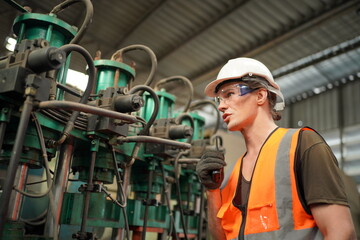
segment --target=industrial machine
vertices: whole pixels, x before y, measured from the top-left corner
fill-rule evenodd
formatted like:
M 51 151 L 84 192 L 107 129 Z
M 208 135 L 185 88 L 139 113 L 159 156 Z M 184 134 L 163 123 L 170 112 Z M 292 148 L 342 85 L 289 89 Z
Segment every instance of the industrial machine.
M 157 67 L 155 54 L 148 47 L 141 45 L 132 45 L 116 51 L 110 59 L 93 58 L 86 49 L 77 44 L 91 20 L 93 10 L 90 0 L 80 1 L 85 6 L 86 16 L 78 31 L 55 15 L 79 1 L 67 0 L 57 6 L 48 14 L 31 13 L 20 6 L 15 6 L 24 13 L 14 20 L 13 30 L 17 37 L 17 46 L 12 54 L 0 58 L 0 181 L 1 188 L 0 209 L 0 239 L 147 239 L 148 233 L 156 233 L 162 239 L 205 239 L 205 206 L 204 191 L 196 176 L 195 165 L 206 148 L 216 147 L 223 152 L 221 141 L 216 134 L 217 126 L 210 139 L 204 137 L 205 121 L 195 110 L 206 103 L 215 106 L 211 101 L 192 102 L 192 82 L 181 75 L 159 80 L 151 89 Z M 87 64 L 88 82 L 85 90 L 81 91 L 67 84 L 66 78 L 73 52 L 81 53 Z M 127 52 L 142 50 L 150 57 L 152 67 L 144 85 L 133 85 L 137 69 L 123 61 Z M 189 98 L 183 110 L 175 111 L 176 97 L 165 90 L 169 82 L 184 82 L 189 88 Z

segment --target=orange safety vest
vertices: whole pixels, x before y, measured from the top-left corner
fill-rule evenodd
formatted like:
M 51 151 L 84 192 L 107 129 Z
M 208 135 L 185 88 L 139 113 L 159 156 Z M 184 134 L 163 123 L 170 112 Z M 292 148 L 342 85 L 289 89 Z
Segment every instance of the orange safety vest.
M 250 190 L 246 214 L 244 219 L 241 211 L 233 205 L 233 201 L 238 183 L 242 158 L 239 159 L 229 179 L 227 184 L 221 191 L 222 201 L 222 205 L 217 215 L 221 220 L 222 226 L 226 234 L 227 240 L 234 240 L 238 239 L 240 228 L 243 221 L 245 221 L 244 239 L 248 240 L 257 239 L 265 240 L 269 239 L 280 240 L 287 239 L 291 240 L 302 239 L 323 239 L 323 238 L 312 216 L 307 213 L 303 207 L 299 198 L 296 184 L 294 166 L 296 149 L 298 144 L 298 138 L 300 130 L 312 130 L 308 128 L 298 129 L 293 129 L 277 128 L 264 144 L 259 154 L 250 185 Z

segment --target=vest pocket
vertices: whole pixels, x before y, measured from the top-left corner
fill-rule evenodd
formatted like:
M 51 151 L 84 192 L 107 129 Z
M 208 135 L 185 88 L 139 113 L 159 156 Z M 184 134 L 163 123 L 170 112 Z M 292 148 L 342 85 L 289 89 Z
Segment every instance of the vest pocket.
M 279 226 L 278 219 L 276 211 L 276 207 L 274 203 L 266 203 L 266 204 L 259 206 L 248 206 L 248 210 L 246 223 L 245 234 L 250 234 L 263 232 L 267 232 L 277 230 L 279 229 Z
M 231 204 L 228 204 L 224 206 L 223 205 L 217 216 L 219 218 L 221 218 L 221 223 L 224 231 L 227 237 L 227 239 L 237 238 L 237 237 L 239 233 L 241 222 L 241 211 Z

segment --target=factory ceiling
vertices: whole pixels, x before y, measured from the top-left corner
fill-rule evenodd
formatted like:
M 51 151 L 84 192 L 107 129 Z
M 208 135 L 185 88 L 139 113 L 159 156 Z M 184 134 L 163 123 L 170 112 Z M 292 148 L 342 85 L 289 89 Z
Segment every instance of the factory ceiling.
M 360 77 L 360 5 L 359 1 L 337 0 L 216 0 L 91 0 L 94 8 L 92 21 L 88 26 L 79 44 L 89 51 L 93 57 L 100 50 L 102 59 L 110 59 L 113 53 L 122 48 L 136 44 L 147 45 L 156 55 L 158 64 L 154 81 L 173 76 L 184 76 L 193 83 L 195 94 L 194 99 L 204 98 L 203 90 L 207 83 L 215 78 L 218 71 L 230 58 L 244 56 L 256 58 L 266 64 L 273 73 L 282 89 L 287 101 L 299 100 L 305 94 L 312 94 L 314 90 L 349 78 Z M 12 0 L 0 1 L 0 37 L 2 41 L 13 34 L 12 27 L 14 19 L 22 13 L 8 3 Z M 151 65 L 150 57 L 143 51 L 131 51 L 124 57 L 136 63 L 136 84 L 144 83 L 150 71 Z M 85 19 L 85 5 L 80 2 L 72 5 L 57 14 L 59 18 L 72 25 L 80 27 Z M 30 6 L 32 13 L 48 13 L 63 1 L 16 0 L 22 6 Z M 74 54 L 71 65 L 72 69 L 85 72 L 86 65 L 81 56 Z M 167 90 L 175 94 L 180 101 L 189 95 L 181 85 L 176 85 Z M 0 55 L 8 54 L 3 44 L 0 45 Z

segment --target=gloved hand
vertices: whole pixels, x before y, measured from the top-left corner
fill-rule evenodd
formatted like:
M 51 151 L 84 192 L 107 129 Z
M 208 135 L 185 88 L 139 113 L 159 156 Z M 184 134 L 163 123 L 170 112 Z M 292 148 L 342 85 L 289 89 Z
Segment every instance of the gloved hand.
M 214 150 L 207 150 L 202 156 L 200 160 L 197 164 L 196 167 L 196 171 L 201 183 L 208 189 L 216 189 L 220 187 L 222 182 L 224 178 L 223 171 L 224 166 L 226 166 L 226 164 L 224 160 L 224 154 L 222 151 Z M 214 171 L 216 171 L 218 175 L 213 175 Z

